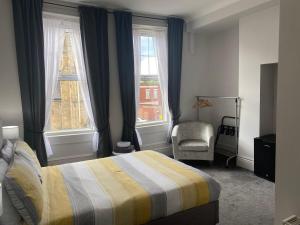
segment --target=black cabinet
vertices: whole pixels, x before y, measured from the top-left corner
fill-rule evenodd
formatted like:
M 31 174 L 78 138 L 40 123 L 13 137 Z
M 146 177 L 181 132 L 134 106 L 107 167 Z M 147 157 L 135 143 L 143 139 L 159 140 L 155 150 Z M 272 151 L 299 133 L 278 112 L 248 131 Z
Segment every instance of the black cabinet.
M 272 135 L 268 135 L 259 137 L 254 139 L 254 173 L 258 176 L 264 178 L 273 182 L 275 181 L 275 169 L 276 141 L 276 137 L 273 133 Z

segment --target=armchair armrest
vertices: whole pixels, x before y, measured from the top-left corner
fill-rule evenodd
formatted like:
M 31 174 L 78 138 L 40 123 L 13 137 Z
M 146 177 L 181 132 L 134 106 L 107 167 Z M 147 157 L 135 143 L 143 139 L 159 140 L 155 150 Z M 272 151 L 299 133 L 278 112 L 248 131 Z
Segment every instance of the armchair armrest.
M 179 125 L 175 125 L 177 126 L 173 126 L 175 127 L 173 128 L 171 136 L 173 143 L 179 143 L 180 139 L 178 136 L 179 134 Z
M 214 143 L 215 145 L 214 140 L 214 136 L 210 136 L 208 143 L 208 146 L 209 148 L 214 147 Z
M 212 125 L 210 124 L 205 124 L 205 129 L 203 130 L 204 132 L 203 131 L 202 136 L 203 140 L 204 140 L 210 145 L 208 146 L 214 145 L 214 130 Z

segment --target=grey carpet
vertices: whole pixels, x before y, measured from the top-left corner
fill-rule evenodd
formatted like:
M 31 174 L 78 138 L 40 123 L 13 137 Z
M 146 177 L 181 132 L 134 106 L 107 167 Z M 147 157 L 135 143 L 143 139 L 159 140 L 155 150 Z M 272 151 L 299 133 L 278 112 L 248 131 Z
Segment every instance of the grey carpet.
M 275 184 L 255 176 L 252 172 L 239 168 L 232 168 L 228 169 L 221 165 L 214 165 L 210 166 L 205 163 L 199 162 L 186 162 L 190 165 L 199 168 L 207 173 L 217 180 L 221 185 L 222 189 L 220 197 L 220 221 L 219 225 L 273 225 L 274 207 L 274 192 Z

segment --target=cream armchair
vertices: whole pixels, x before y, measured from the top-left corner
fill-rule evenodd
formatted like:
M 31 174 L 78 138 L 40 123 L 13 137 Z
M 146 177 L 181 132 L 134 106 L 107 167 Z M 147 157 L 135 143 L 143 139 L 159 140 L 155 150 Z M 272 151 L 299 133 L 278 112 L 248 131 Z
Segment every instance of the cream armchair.
M 205 160 L 214 161 L 214 132 L 213 127 L 210 123 L 203 122 L 197 121 L 199 122 L 187 122 L 176 125 L 173 129 L 172 133 L 173 153 L 175 159 L 190 160 Z

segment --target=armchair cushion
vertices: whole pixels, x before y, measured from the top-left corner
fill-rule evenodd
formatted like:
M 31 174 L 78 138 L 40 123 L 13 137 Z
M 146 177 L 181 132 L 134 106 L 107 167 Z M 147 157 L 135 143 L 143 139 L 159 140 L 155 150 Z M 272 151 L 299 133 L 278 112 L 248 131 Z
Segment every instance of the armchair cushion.
M 179 150 L 186 151 L 192 151 L 203 152 L 207 152 L 208 150 L 208 143 L 203 140 L 199 139 L 193 139 L 189 140 L 184 140 L 179 143 Z

